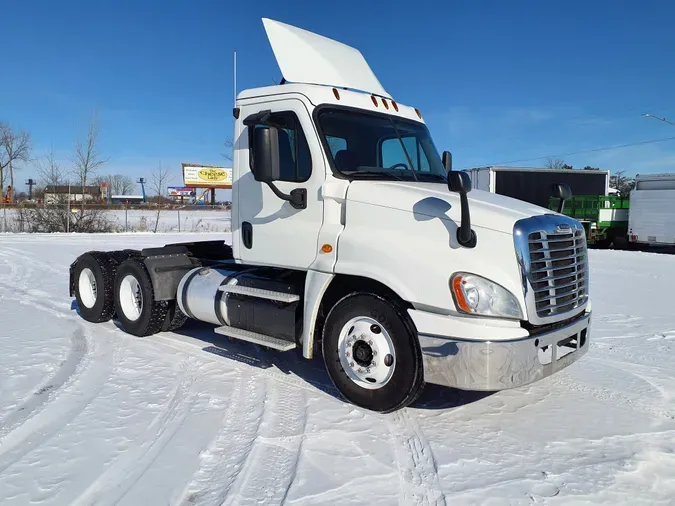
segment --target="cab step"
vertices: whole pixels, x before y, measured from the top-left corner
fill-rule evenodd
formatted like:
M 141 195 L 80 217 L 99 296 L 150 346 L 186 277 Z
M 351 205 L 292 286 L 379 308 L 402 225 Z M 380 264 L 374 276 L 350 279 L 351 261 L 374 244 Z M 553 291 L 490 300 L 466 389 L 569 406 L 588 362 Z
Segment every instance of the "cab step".
M 238 285 L 223 285 L 218 290 L 227 293 L 242 295 L 287 303 L 295 302 L 300 300 L 300 296 L 297 294 L 281 292 L 258 288 Z
M 246 330 L 228 326 L 222 326 L 215 329 L 216 333 L 230 337 L 254 343 L 281 351 L 288 351 L 295 348 L 297 343 L 290 341 Z

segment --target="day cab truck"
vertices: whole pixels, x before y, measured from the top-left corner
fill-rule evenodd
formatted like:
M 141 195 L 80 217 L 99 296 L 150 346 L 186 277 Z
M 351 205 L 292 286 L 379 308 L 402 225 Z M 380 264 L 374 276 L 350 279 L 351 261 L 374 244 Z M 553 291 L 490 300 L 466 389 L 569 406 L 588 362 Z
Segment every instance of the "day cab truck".
M 469 174 L 452 170 L 450 152 L 438 153 L 419 110 L 396 102 L 386 91 L 358 50 L 314 33 L 263 18 L 264 27 L 283 76 L 282 84 L 243 91 L 236 98 L 233 172 L 232 245 L 219 241 L 190 242 L 140 250 L 90 251 L 78 257 L 70 266 L 70 294 L 76 298 L 82 318 L 99 323 L 116 317 L 123 330 L 138 337 L 176 329 L 189 318 L 212 324 L 216 333 L 284 352 L 298 348 L 307 360 L 321 353 L 330 379 L 349 402 L 373 411 L 390 412 L 412 404 L 427 383 L 469 390 L 494 391 L 527 385 L 572 364 L 588 350 L 591 315 L 585 233 L 579 221 L 532 204 L 484 191 L 472 191 Z

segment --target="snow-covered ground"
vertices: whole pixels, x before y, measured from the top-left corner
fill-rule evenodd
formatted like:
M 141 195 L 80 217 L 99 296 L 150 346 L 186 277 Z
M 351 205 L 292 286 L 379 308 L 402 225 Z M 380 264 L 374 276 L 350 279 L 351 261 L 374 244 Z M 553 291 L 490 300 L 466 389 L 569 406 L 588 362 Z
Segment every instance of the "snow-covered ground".
M 160 211 L 157 232 L 231 232 L 231 212 L 224 210 L 178 210 L 173 209 Z M 130 210 L 114 210 L 106 211 L 105 215 L 115 231 L 153 231 L 157 218 L 157 211 L 134 209 Z M 0 215 L 0 232 L 16 232 L 21 231 L 20 226 L 19 215 L 16 210 L 1 210 Z
M 110 249 L 185 240 L 190 235 L 117 234 L 94 236 L 2 235 L 0 241 L 0 504 L 98 505 L 289 504 L 293 505 L 400 504 L 675 504 L 675 310 L 675 256 L 594 250 L 590 253 L 594 317 L 590 353 L 565 371 L 527 387 L 486 395 L 429 387 L 416 406 L 387 416 L 366 412 L 339 400 L 319 360 L 308 363 L 292 353 L 262 352 L 255 345 L 233 342 L 212 333 L 209 325 L 189 324 L 178 333 L 167 333 L 141 339 L 122 333 L 112 322 L 93 326 L 78 317 L 67 294 L 68 265 L 78 254 L 92 248 Z M 197 238 L 220 237 L 200 233 Z

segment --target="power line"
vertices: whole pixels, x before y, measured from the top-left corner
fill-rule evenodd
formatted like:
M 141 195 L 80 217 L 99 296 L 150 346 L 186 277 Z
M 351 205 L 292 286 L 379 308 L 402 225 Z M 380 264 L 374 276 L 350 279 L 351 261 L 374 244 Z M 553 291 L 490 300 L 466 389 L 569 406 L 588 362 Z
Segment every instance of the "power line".
M 675 136 L 656 139 L 625 144 L 578 151 L 559 154 L 548 155 L 523 159 L 513 160 L 487 164 L 478 164 L 471 167 L 465 167 L 457 170 L 463 170 L 476 167 L 495 166 L 532 161 L 550 158 L 561 158 L 574 155 L 596 152 L 606 151 L 636 146 L 668 141 L 675 140 Z

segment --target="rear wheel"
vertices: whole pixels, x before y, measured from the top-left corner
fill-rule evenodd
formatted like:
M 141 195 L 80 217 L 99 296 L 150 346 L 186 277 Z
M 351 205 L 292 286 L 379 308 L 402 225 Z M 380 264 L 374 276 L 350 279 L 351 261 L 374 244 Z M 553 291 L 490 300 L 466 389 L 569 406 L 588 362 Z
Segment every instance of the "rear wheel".
M 161 330 L 164 331 L 172 331 L 180 329 L 184 325 L 188 318 L 181 310 L 178 306 L 176 299 L 171 301 L 167 301 L 167 315 Z
M 421 353 L 414 327 L 407 314 L 396 305 L 374 294 L 366 293 L 353 293 L 340 300 L 331 310 L 326 319 L 323 335 L 323 355 L 327 370 L 334 384 L 347 400 L 361 407 L 378 412 L 391 412 L 411 404 L 420 394 L 424 386 Z
M 123 261 L 116 270 L 114 296 L 116 313 L 121 325 L 126 332 L 138 336 L 147 336 L 161 331 L 167 318 L 168 308 L 168 301 L 155 301 L 154 292 L 151 280 L 142 258 L 132 257 Z
M 114 264 L 105 252 L 89 252 L 82 255 L 78 260 L 73 273 L 76 298 L 80 314 L 85 320 L 95 323 L 109 321 L 114 315 L 113 285 L 115 272 Z

